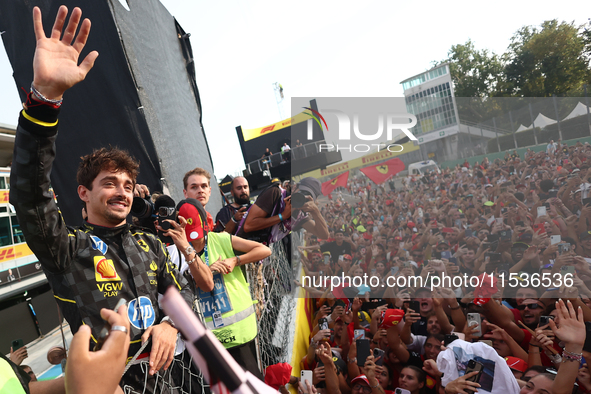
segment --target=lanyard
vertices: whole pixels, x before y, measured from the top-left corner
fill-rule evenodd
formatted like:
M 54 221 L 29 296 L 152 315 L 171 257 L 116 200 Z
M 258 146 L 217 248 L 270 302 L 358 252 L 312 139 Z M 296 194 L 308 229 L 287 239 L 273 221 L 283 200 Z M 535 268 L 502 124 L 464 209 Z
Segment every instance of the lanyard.
M 209 266 L 208 246 L 208 239 L 207 235 L 205 235 L 205 239 L 204 254 L 204 261 L 207 266 Z

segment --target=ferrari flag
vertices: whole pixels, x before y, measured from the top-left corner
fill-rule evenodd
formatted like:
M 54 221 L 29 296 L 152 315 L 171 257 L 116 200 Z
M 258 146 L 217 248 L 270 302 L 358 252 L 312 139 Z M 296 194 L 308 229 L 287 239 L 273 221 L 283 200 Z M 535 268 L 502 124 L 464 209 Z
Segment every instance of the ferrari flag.
M 394 158 L 379 164 L 374 165 L 360 169 L 370 180 L 377 184 L 382 184 L 391 177 L 395 175 L 406 168 L 404 164 L 399 158 Z
M 322 183 L 322 194 L 324 195 L 328 195 L 338 187 L 341 186 L 346 188 L 347 186 L 348 179 L 349 175 L 349 171 L 348 171 L 344 173 L 331 180 Z

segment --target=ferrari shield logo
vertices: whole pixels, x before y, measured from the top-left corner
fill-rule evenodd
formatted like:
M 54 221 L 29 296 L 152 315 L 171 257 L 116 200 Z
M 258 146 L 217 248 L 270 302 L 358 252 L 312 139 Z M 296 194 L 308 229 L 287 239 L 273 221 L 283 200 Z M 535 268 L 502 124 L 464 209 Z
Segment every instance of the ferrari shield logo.
M 377 169 L 381 174 L 387 174 L 388 172 L 388 165 L 380 165 L 382 166 L 378 166 Z

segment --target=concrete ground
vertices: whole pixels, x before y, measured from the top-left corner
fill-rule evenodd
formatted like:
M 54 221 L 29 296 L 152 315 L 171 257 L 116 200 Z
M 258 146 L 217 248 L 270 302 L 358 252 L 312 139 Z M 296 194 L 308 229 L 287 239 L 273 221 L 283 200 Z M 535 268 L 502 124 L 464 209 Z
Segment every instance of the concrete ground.
M 55 346 L 59 346 L 63 347 L 62 335 L 58 326 L 47 334 L 27 344 L 26 345 L 28 354 L 27 358 L 23 360 L 22 364 L 29 365 L 38 378 L 39 376 L 54 366 L 47 361 L 47 353 L 49 349 Z M 72 339 L 72 334 L 69 325 L 64 322 L 63 329 L 68 350 Z

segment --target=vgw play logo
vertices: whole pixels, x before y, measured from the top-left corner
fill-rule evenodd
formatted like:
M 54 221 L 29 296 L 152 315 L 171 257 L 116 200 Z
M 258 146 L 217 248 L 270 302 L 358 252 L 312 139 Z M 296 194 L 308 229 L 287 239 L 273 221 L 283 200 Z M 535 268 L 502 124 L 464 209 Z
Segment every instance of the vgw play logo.
M 338 123 L 338 140 L 346 142 L 352 140 L 351 129 L 355 138 L 364 141 L 377 141 L 382 139 L 385 131 L 386 142 L 394 139 L 394 130 L 401 130 L 411 141 L 419 141 L 409 129 L 417 125 L 417 119 L 413 114 L 405 113 L 398 113 L 382 115 L 377 115 L 378 123 L 378 130 L 372 134 L 365 134 L 361 132 L 359 124 L 359 114 L 353 114 L 353 123 L 345 112 L 333 109 L 322 109 L 324 115 L 335 115 Z M 351 151 L 363 153 L 368 152 L 374 147 L 379 151 L 384 148 L 393 153 L 402 152 L 403 146 L 399 144 L 389 144 L 384 147 L 383 144 L 376 143 L 348 144 L 327 144 L 319 144 L 319 152 L 326 151 L 335 149 L 337 151 Z M 307 120 L 307 140 L 313 140 L 313 120 L 323 129 L 323 123 L 325 131 L 328 131 L 328 125 L 323 115 L 309 107 L 302 107 L 311 112 L 303 112 L 312 118 Z

